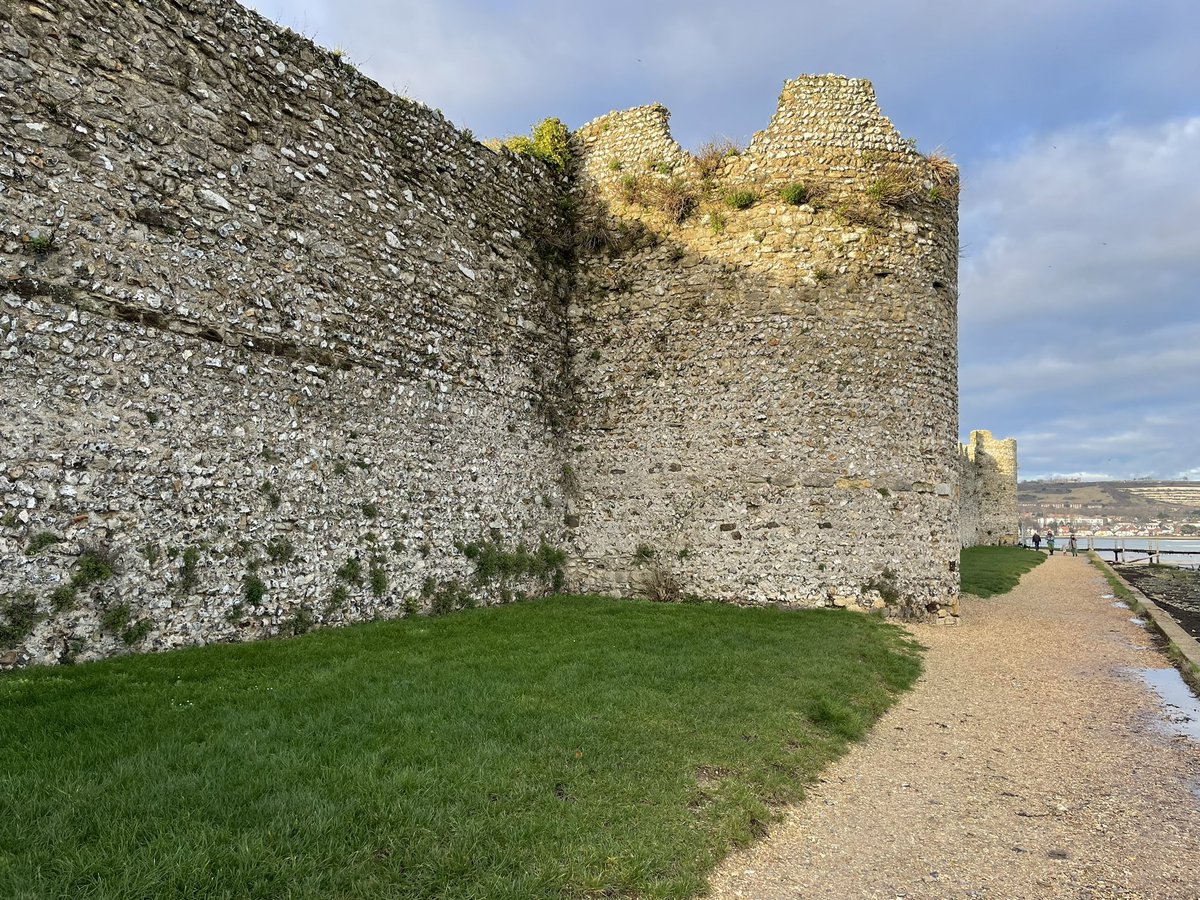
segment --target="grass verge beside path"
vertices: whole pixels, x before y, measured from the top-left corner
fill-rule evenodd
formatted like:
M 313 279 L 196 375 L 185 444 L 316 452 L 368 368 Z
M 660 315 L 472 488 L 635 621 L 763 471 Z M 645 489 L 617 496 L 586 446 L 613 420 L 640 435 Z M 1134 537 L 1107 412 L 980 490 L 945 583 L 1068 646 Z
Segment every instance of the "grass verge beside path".
M 1100 558 L 1094 551 L 1088 551 L 1089 563 L 1101 573 L 1113 591 L 1115 597 L 1125 603 L 1135 613 L 1143 612 L 1143 607 L 1132 592 L 1125 584 Z
M 766 828 L 773 805 L 797 799 L 821 767 L 855 741 L 920 673 L 919 647 L 900 630 L 856 613 L 654 604 L 586 598 L 558 598 L 534 603 L 324 631 L 296 639 L 204 648 L 0 675 L 0 897 L 425 897 L 516 898 L 601 896 L 682 897 L 703 890 L 705 874 L 731 845 L 743 845 Z
M 982 598 L 1006 593 L 1017 586 L 1021 576 L 1043 562 L 1047 556 L 1037 551 L 1016 547 L 980 546 L 962 549 L 960 559 L 960 592 Z

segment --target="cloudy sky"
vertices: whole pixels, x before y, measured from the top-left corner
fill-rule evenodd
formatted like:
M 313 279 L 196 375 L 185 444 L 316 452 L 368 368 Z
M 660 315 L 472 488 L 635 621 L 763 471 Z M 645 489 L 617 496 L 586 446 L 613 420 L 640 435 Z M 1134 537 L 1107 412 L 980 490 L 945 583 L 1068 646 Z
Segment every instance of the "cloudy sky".
M 443 110 L 452 121 L 482 137 L 518 133 L 551 114 L 576 127 L 610 110 L 658 101 L 671 109 L 674 134 L 686 148 L 721 134 L 744 142 L 770 119 L 782 82 L 799 74 L 830 72 L 873 79 L 883 112 L 924 151 L 944 148 L 963 170 L 960 294 L 961 426 L 1018 438 L 1023 479 L 1047 476 L 1200 478 L 1200 2 L 1185 0 L 863 0 L 850 4 L 781 0 L 573 3 L 482 0 L 256 0 L 258 11 L 345 53 L 359 68 L 385 86 Z

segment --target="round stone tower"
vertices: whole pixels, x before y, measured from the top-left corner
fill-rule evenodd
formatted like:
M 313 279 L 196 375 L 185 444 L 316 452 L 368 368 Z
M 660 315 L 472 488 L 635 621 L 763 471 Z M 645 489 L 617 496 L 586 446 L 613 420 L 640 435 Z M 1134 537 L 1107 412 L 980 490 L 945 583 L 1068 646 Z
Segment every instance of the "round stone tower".
M 580 129 L 576 139 L 582 161 L 581 218 L 596 250 L 581 260 L 570 310 L 572 367 L 578 394 L 570 463 L 574 493 L 568 516 L 578 560 L 574 574 L 581 589 L 668 596 L 688 593 L 740 602 L 880 607 L 900 616 L 955 620 L 958 554 L 956 333 L 957 171 L 947 160 L 920 155 L 878 110 L 869 81 L 816 75 L 787 82 L 771 124 L 743 151 L 719 147 L 688 154 L 671 138 L 663 106 L 607 114 Z

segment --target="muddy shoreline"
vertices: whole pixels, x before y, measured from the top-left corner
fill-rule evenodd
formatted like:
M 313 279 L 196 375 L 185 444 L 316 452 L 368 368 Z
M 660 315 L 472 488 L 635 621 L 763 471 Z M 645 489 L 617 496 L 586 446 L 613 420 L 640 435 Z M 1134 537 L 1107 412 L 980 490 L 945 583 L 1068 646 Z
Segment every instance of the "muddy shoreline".
M 1118 566 L 1114 567 L 1126 581 L 1137 588 L 1172 616 L 1187 633 L 1200 640 L 1200 571 L 1173 567 L 1157 566 Z

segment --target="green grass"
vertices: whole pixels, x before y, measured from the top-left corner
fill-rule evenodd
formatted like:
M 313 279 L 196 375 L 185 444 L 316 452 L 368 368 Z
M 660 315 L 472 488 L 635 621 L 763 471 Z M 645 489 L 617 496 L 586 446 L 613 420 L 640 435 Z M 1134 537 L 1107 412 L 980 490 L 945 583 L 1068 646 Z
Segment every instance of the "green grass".
M 1094 551 L 1088 551 L 1089 563 L 1100 571 L 1112 590 L 1115 597 L 1123 602 L 1133 611 L 1137 613 L 1142 611 L 1143 607 L 1130 590 L 1100 558 Z
M 877 618 L 821 609 L 801 612 L 580 598 L 558 599 L 317 632 L 302 638 L 142 655 L 71 668 L 27 670 L 0 676 L 0 897 L 484 897 L 687 896 L 703 889 L 705 873 L 730 848 L 763 833 L 777 803 L 798 799 L 824 763 L 846 750 L 920 673 L 919 646 Z
M 960 558 L 961 592 L 984 598 L 1006 593 L 1016 587 L 1022 575 L 1031 570 L 1045 560 L 1045 555 L 1037 551 L 1014 547 L 979 546 L 962 549 Z

